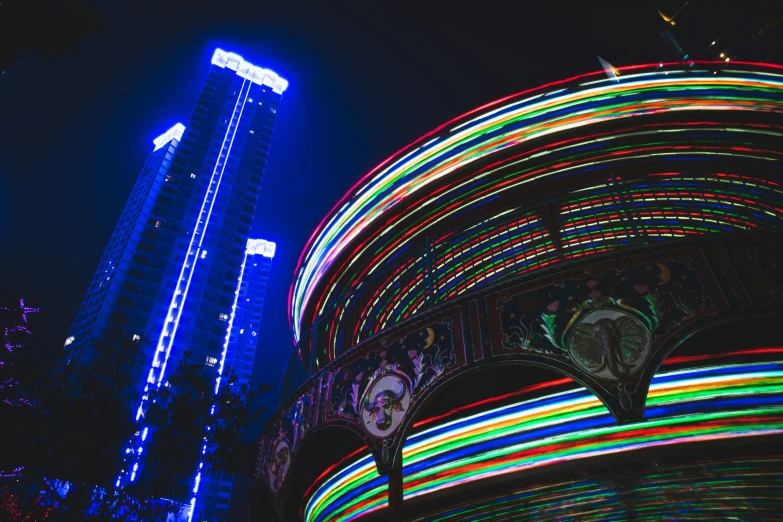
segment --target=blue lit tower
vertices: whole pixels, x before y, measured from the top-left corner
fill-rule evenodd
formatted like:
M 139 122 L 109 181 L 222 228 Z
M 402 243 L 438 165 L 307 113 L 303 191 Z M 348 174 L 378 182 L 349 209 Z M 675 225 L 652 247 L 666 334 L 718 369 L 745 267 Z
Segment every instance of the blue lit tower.
M 122 391 L 126 400 L 138 401 L 137 420 L 143 421 L 145 390 L 165 382 L 166 372 L 185 351 L 219 382 L 222 363 L 226 355 L 227 335 L 248 240 L 279 103 L 288 83 L 271 71 L 250 64 L 237 55 L 216 49 L 207 79 L 186 126 L 178 124 L 157 139 L 106 250 L 65 343 L 65 354 L 59 368 L 87 367 L 96 360 L 96 342 L 113 332 L 141 341 L 146 356 L 142 369 L 129 369 L 133 383 Z M 123 480 L 134 480 L 142 463 L 133 451 Z
M 237 386 L 249 384 L 251 376 L 258 338 L 258 333 L 262 315 L 270 268 L 276 249 L 275 243 L 259 239 L 249 239 L 247 243 L 246 256 L 243 273 L 239 283 L 237 303 L 232 325 L 225 364 L 226 368 L 235 371 L 237 378 Z
M 155 147 L 145 163 L 92 280 L 65 342 L 65 357 L 60 361 L 62 366 L 89 365 L 95 359 L 94 342 L 106 335 L 111 326 L 130 328 L 134 339 L 140 338 L 150 318 L 150 297 L 159 293 L 160 281 L 156 284 L 147 277 L 144 268 L 149 266 L 153 256 L 144 256 L 142 252 L 150 249 L 150 240 L 141 236 L 158 235 L 158 256 L 154 256 L 158 262 L 169 239 L 166 229 L 158 230 L 163 222 L 163 213 L 156 211 L 153 215 L 152 209 L 161 194 L 162 185 L 170 182 L 169 168 L 185 129 L 182 124 L 178 124 L 154 140 Z M 158 277 L 153 271 L 151 277 Z M 152 243 L 153 252 L 156 245 Z
M 237 377 L 236 386 L 248 385 L 250 381 L 258 342 L 258 335 L 270 269 L 276 245 L 262 239 L 248 239 L 243 266 L 236 293 L 236 307 L 230 319 L 230 332 L 224 367 L 225 371 L 233 370 Z M 193 520 L 204 521 L 222 521 L 226 520 L 233 485 L 233 476 L 216 473 L 205 476 L 200 479 Z M 216 365 L 220 361 L 209 361 Z

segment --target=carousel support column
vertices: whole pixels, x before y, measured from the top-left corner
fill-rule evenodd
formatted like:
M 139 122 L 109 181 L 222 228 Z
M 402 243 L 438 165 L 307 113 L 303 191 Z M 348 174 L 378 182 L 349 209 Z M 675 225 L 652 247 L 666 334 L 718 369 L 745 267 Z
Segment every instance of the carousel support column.
M 392 467 L 387 476 L 388 484 L 388 522 L 404 522 L 403 489 L 403 476 L 402 465 Z

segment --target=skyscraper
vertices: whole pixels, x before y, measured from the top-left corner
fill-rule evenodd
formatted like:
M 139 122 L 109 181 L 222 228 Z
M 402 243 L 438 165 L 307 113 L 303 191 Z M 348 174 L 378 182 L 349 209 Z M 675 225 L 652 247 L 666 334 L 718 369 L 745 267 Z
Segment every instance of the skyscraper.
M 144 351 L 142 366 L 125 368 L 133 383 L 122 390 L 123 399 L 139 403 L 135 419 L 143 422 L 145 390 L 165 382 L 166 373 L 186 351 L 219 384 L 228 343 L 228 330 L 254 212 L 269 151 L 278 105 L 288 83 L 274 72 L 255 66 L 234 54 L 216 49 L 208 76 L 186 126 L 179 123 L 154 141 L 154 149 L 148 158 L 102 258 L 65 343 L 66 354 L 58 368 L 88 368 L 98 358 L 97 340 L 119 336 L 140 341 Z M 134 480 L 144 461 L 132 450 L 125 471 L 117 483 Z M 148 431 L 143 430 L 139 436 L 141 445 Z
M 276 245 L 262 239 L 248 239 L 243 267 L 236 292 L 236 306 L 230 321 L 230 331 L 224 366 L 224 370 L 233 370 L 237 377 L 236 386 L 249 385 L 258 341 L 258 331 L 262 314 L 269 273 Z M 195 506 L 193 520 L 226 521 L 232 490 L 234 486 L 233 476 L 215 473 L 202 477 L 199 481 L 198 497 Z
M 258 330 L 262 315 L 270 268 L 276 249 L 275 243 L 259 239 L 248 239 L 244 267 L 238 288 L 236 309 L 234 315 L 225 364 L 226 368 L 234 370 L 238 378 L 236 385 L 240 386 L 249 384 L 258 340 Z

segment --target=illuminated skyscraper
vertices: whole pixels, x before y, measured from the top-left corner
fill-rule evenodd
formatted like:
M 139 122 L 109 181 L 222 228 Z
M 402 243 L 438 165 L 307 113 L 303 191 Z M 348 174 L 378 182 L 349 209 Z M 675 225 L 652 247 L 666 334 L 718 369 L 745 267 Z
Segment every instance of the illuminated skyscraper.
M 123 368 L 133 383 L 122 390 L 124 400 L 138 403 L 136 419 L 143 422 L 144 391 L 165 382 L 166 373 L 186 351 L 219 383 L 228 342 L 228 331 L 256 204 L 269 151 L 278 105 L 288 83 L 273 72 L 250 64 L 237 55 L 216 49 L 208 75 L 187 125 L 177 124 L 157 139 L 102 258 L 65 343 L 66 354 L 58 368 L 89 368 L 98 356 L 96 340 L 120 336 L 140 341 L 145 355 L 141 368 Z M 117 481 L 134 480 L 144 463 L 132 450 L 126 474 Z
M 234 315 L 225 364 L 226 368 L 232 369 L 237 375 L 237 386 L 248 385 L 250 380 L 256 348 L 258 341 L 258 331 L 262 315 L 270 268 L 276 249 L 275 243 L 259 239 L 248 239 L 244 267 L 238 289 L 236 310 Z
M 269 273 L 276 245 L 262 239 L 248 239 L 241 277 L 236 292 L 236 306 L 231 321 L 231 326 L 224 367 L 225 371 L 232 371 L 237 375 L 236 386 L 248 385 L 251 377 L 258 340 L 258 334 L 264 303 Z M 226 519 L 233 486 L 233 476 L 216 473 L 202 477 L 199 481 L 199 487 L 193 520 L 221 521 Z

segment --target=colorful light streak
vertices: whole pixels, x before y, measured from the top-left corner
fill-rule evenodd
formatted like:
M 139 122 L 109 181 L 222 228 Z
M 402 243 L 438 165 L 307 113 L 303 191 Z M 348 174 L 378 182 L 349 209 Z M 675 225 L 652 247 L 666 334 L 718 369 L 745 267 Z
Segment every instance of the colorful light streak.
M 417 430 L 407 439 L 403 452 L 404 478 L 404 498 L 408 500 L 467 483 L 563 462 L 659 446 L 783 433 L 783 361 L 726 365 L 670 371 L 656 375 L 648 395 L 646 421 L 619 426 L 598 399 L 580 387 L 496 408 Z M 352 521 L 386 506 L 386 479 L 378 475 L 371 457 L 365 454 L 334 471 L 318 483 L 306 499 L 305 521 Z
M 783 508 L 783 459 L 777 456 L 762 458 L 714 460 L 657 467 L 654 472 L 637 472 L 628 477 L 626 473 L 603 475 L 600 479 L 566 481 L 535 484 L 506 493 L 442 508 L 417 518 L 412 522 L 477 522 L 487 520 L 556 520 L 560 521 L 621 520 L 686 520 L 701 519 L 767 520 L 776 518 Z
M 611 250 L 626 244 L 646 244 L 671 238 L 694 236 L 720 232 L 743 231 L 783 225 L 783 192 L 779 183 L 755 177 L 721 172 L 703 175 L 667 172 L 650 174 L 631 182 L 615 179 L 576 192 L 561 202 L 559 214 L 562 259 L 569 259 Z M 506 211 L 459 234 L 449 233 L 435 240 L 429 247 L 430 255 L 408 249 L 404 251 L 403 262 L 397 259 L 386 264 L 397 267 L 386 276 L 359 282 L 356 292 L 329 313 L 331 320 L 318 335 L 325 338 L 332 359 L 348 348 L 421 310 L 429 293 L 434 304 L 460 295 L 482 286 L 556 263 L 561 260 L 549 233 L 539 216 L 543 209 L 531 210 L 522 208 Z M 431 272 L 432 288 L 425 288 L 425 271 Z M 432 259 L 430 264 L 424 262 L 426 254 Z
M 747 71 L 737 64 L 714 75 L 711 63 L 686 71 L 657 65 L 625 67 L 619 82 L 602 78 L 598 72 L 505 98 L 454 120 L 419 140 L 379 166 L 353 188 L 312 236 L 301 257 L 289 298 L 294 335 L 298 340 L 312 315 L 329 312 L 330 358 L 335 356 L 348 328 L 350 345 L 423 308 L 425 296 L 422 279 L 398 272 L 399 266 L 410 272 L 415 258 L 404 258 L 413 241 L 430 234 L 437 238 L 445 223 L 528 184 L 609 169 L 616 170 L 630 168 L 651 174 L 650 163 L 671 160 L 676 162 L 741 160 L 762 169 L 783 159 L 779 147 L 767 144 L 783 137 L 780 127 L 764 123 L 737 123 L 732 113 L 783 113 L 783 78 L 779 67 L 752 64 Z M 568 238 L 568 254 L 574 257 L 630 241 L 631 237 L 620 223 L 612 222 L 612 227 L 597 238 L 576 235 Z M 486 258 L 485 274 L 466 274 L 455 267 L 449 285 L 438 294 L 444 299 L 485 283 L 497 274 Z M 372 275 L 388 272 L 388 285 L 366 295 L 366 303 L 346 302 L 345 295 L 358 290 Z M 687 227 L 653 227 L 645 237 L 669 238 L 689 234 Z M 535 254 L 531 270 L 555 261 L 553 246 Z M 355 317 L 358 324 L 340 325 L 342 317 Z M 677 121 L 654 122 L 666 114 Z M 606 132 L 603 122 L 618 127 Z M 733 222 L 736 230 L 744 223 Z
M 465 293 L 478 286 L 489 284 L 501 278 L 517 275 L 557 262 L 556 250 L 540 218 L 533 212 L 498 225 L 493 219 L 458 236 L 449 234 L 436 239 L 432 246 L 431 270 L 434 275 L 432 293 L 434 302 L 446 300 Z M 424 307 L 426 297 L 423 254 L 401 264 L 385 278 L 371 284 L 376 290 L 367 297 L 356 295 L 336 308 L 331 316 L 337 318 L 352 306 L 359 306 L 360 310 L 348 343 L 342 342 L 344 322 L 335 320 L 324 334 L 328 336 L 328 344 L 333 347 L 332 356 L 339 354 L 343 345 L 347 348 L 399 321 L 406 319 Z
M 750 230 L 783 223 L 783 192 L 777 182 L 733 174 L 719 173 L 709 176 L 698 176 L 673 173 L 651 175 L 642 180 L 616 187 L 605 185 L 592 187 L 576 199 L 564 203 L 560 211 L 562 226 L 559 232 L 565 257 L 569 258 L 609 250 L 622 244 L 641 239 L 647 242 L 669 238 L 723 232 Z

